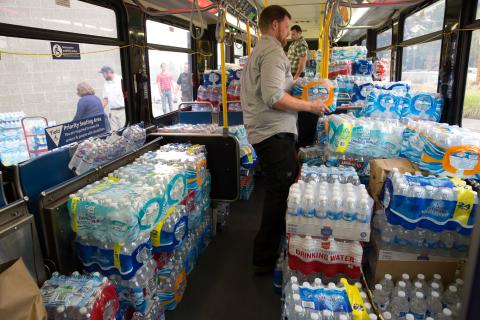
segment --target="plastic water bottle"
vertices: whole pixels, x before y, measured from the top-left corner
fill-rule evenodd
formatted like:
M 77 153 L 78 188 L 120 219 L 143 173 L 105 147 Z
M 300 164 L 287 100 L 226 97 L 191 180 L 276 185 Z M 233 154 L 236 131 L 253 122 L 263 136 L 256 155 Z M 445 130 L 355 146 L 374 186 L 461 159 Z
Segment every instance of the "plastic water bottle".
M 330 220 L 337 221 L 341 219 L 342 217 L 342 205 L 341 200 L 338 196 L 334 196 L 333 200 L 331 201 L 327 207 L 327 216 Z
M 443 302 L 444 307 L 453 308 L 455 307 L 458 302 L 460 302 L 460 300 L 458 294 L 458 289 L 455 285 L 450 285 L 446 291 L 445 291 L 442 302 Z
M 381 284 L 384 291 L 390 295 L 392 292 L 395 286 L 394 287 L 394 283 L 392 279 L 392 275 L 390 274 L 385 274 L 384 277 L 385 278 L 381 280 L 380 284 Z
M 316 216 L 319 219 L 323 219 L 327 218 L 327 214 L 328 200 L 326 196 L 320 196 L 317 201 Z
M 419 292 L 423 294 L 424 294 L 424 289 L 421 283 L 417 281 L 414 284 L 410 293 L 410 298 L 412 299 L 417 295 L 415 294 Z
M 385 311 L 387 310 L 389 301 L 388 292 L 386 292 L 383 288 L 381 284 L 377 284 L 375 285 L 374 296 L 374 302 L 380 310 Z
M 410 306 L 406 296 L 406 293 L 403 291 L 399 291 L 397 295 L 392 300 L 390 311 L 395 318 L 396 319 L 404 319 L 405 315 L 409 312 L 410 308 Z
M 358 208 L 357 218 L 358 222 L 363 223 L 369 223 L 370 221 L 372 209 L 367 200 L 366 199 L 362 199 L 360 202 L 360 206 Z
M 427 288 L 427 284 L 425 275 L 420 273 L 418 274 L 417 275 L 416 281 L 421 283 L 423 289 Z
M 464 284 L 464 280 L 460 278 L 457 278 L 455 281 L 455 285 L 457 288 L 459 297 L 463 296 L 462 295 Z
M 442 302 L 441 302 L 439 293 L 435 291 L 432 291 L 430 296 L 427 299 L 427 316 L 437 317 L 436 316 L 436 315 L 442 312 L 443 307 Z
M 403 291 L 406 295 L 407 300 L 409 298 L 407 294 L 409 292 L 406 286 L 406 283 L 402 280 L 400 280 L 397 284 L 397 285 L 394 289 L 391 296 L 392 296 L 392 299 L 398 296 L 398 292 Z
M 423 293 L 419 292 L 417 292 L 415 296 L 412 299 L 410 309 L 414 316 L 415 316 L 415 320 L 424 320 L 426 316 L 427 306 L 426 306 L 424 297 Z
M 430 285 L 434 283 L 438 284 L 439 290 L 436 291 L 443 292 L 444 290 L 444 289 L 441 275 L 439 274 L 434 274 L 430 283 Z
M 308 192 L 305 196 L 305 216 L 310 218 L 315 217 L 315 213 L 316 213 L 314 204 L 313 195 L 312 193 Z
M 447 308 L 444 308 L 442 312 L 443 313 L 438 314 L 437 318 L 436 316 L 435 319 L 438 320 L 451 320 L 453 319 L 453 315 L 451 310 Z
M 443 289 L 441 289 L 439 284 L 435 282 L 432 282 L 430 285 L 430 286 L 427 291 L 427 292 L 424 293 L 429 294 L 432 292 L 435 291 L 438 293 L 444 292 L 443 291 Z
M 372 312 L 372 305 L 370 303 L 366 302 L 364 302 L 365 309 L 368 315 L 369 314 Z
M 345 209 L 343 215 L 343 220 L 350 222 L 356 220 L 356 208 L 355 201 L 353 197 L 349 197 L 346 202 Z

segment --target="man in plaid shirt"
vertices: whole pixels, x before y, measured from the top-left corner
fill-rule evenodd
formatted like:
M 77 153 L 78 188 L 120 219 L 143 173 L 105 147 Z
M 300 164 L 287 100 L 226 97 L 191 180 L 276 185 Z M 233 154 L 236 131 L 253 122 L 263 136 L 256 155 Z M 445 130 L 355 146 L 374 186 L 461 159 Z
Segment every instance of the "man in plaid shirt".
M 290 62 L 291 66 L 291 70 L 294 81 L 301 77 L 304 71 L 306 63 L 307 58 L 308 44 L 302 36 L 302 30 L 299 25 L 295 25 L 291 27 L 291 37 L 293 41 L 290 45 L 288 52 L 288 58 Z

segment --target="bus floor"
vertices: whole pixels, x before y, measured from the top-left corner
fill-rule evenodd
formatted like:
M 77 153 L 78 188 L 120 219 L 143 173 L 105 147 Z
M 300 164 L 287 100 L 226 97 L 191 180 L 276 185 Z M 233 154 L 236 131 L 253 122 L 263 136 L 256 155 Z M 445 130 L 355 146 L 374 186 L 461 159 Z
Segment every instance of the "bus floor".
M 258 276 L 254 274 L 251 262 L 253 243 L 254 238 L 260 223 L 264 189 L 262 179 L 256 177 L 254 191 L 249 201 L 238 201 L 230 205 L 230 215 L 223 230 L 216 235 L 213 240 L 199 259 L 189 278 L 183 299 L 174 311 L 167 311 L 166 320 L 246 320 L 275 320 L 280 319 L 281 307 L 280 296 L 273 292 L 273 274 Z

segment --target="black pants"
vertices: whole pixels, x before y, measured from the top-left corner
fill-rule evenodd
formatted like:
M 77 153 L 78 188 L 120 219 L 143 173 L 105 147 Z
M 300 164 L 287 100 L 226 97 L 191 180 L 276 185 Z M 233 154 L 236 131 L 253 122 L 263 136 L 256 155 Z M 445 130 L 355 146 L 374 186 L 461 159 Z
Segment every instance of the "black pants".
M 257 266 L 270 266 L 274 267 L 278 254 L 278 250 L 281 238 L 286 232 L 285 218 L 289 189 L 295 179 L 297 171 L 296 144 L 294 134 L 282 133 L 271 137 L 259 143 L 254 145 L 254 147 L 266 176 L 264 204 L 260 229 L 254 241 L 253 264 Z
M 316 136 L 316 130 L 319 116 L 315 114 L 307 112 L 299 112 L 298 115 L 298 147 L 304 147 L 313 144 L 315 140 Z

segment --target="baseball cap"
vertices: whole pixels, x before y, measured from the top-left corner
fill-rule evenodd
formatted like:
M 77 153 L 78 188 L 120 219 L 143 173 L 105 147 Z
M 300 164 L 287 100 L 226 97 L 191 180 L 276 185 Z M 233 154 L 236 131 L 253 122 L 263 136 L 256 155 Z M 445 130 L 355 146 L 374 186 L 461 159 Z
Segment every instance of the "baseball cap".
M 100 69 L 99 73 L 112 72 L 114 72 L 112 68 L 109 66 L 104 66 Z

